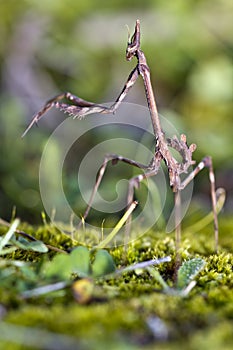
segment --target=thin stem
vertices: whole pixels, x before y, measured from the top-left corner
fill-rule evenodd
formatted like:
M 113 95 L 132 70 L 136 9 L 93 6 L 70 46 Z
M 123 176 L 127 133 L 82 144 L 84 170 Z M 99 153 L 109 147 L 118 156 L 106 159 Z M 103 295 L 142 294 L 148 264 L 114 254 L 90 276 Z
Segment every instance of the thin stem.
M 175 191 L 175 245 L 176 253 L 174 275 L 174 281 L 178 280 L 177 279 L 177 273 L 181 263 L 180 249 L 181 235 L 181 226 L 180 222 L 181 220 L 181 198 L 179 189 L 176 193 Z

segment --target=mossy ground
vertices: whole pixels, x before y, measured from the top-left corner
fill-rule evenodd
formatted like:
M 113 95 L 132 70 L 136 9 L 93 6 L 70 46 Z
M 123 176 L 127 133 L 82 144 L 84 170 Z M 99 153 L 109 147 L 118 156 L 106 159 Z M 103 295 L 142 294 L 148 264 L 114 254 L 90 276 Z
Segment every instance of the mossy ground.
M 233 227 L 233 219 L 225 218 L 220 221 L 220 248 L 218 254 L 213 253 L 214 246 L 212 228 L 204 229 L 202 233 L 192 234 L 187 231 L 183 231 L 182 238 L 181 258 L 185 260 L 195 257 L 201 257 L 206 261 L 206 265 L 196 279 L 197 284 L 186 298 L 165 294 L 156 280 L 145 271 L 131 272 L 108 280 L 100 279 L 96 280 L 93 297 L 88 304 L 80 305 L 75 301 L 70 288 L 25 300 L 20 297 L 15 291 L 0 285 L 0 316 L 3 320 L 0 324 L 0 333 L 5 334 L 4 339 L 10 338 L 9 341 L 0 341 L 0 348 L 14 349 L 80 349 L 98 349 L 102 348 L 119 349 L 173 349 L 188 348 L 192 350 L 209 349 L 213 350 L 224 349 L 231 349 L 233 345 L 233 274 L 232 269 L 233 257 L 232 253 L 233 243 L 232 237 Z M 149 232 L 129 245 L 127 251 L 122 247 L 108 249 L 118 267 L 127 266 L 135 262 L 143 261 L 168 255 L 172 256 L 172 261 L 158 266 L 158 271 L 171 286 L 174 272 L 175 257 L 173 236 L 157 232 Z M 70 250 L 78 242 L 73 242 L 70 238 L 48 225 L 35 229 L 22 224 L 20 228 L 46 243 L 65 250 Z M 18 260 L 38 262 L 46 255 L 18 250 L 5 258 Z M 166 336 L 161 337 L 159 331 L 153 331 L 153 321 L 158 327 L 162 324 L 166 330 Z M 46 254 L 50 260 L 56 252 L 51 251 Z M 69 337 L 59 340 L 58 334 Z

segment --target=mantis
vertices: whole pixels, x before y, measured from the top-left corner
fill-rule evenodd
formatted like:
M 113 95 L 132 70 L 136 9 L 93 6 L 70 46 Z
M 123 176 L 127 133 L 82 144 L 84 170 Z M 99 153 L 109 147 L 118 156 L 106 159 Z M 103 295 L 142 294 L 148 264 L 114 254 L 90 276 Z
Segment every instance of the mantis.
M 209 156 L 204 157 L 194 169 L 188 175 L 188 169 L 196 163 L 191 157 L 196 148 L 195 144 L 188 145 L 186 139 L 186 135 L 182 134 L 178 137 L 167 138 L 161 127 L 159 116 L 150 76 L 150 70 L 147 63 L 145 55 L 140 46 L 140 21 L 136 20 L 135 30 L 131 38 L 128 39 L 126 51 L 126 60 L 131 61 L 134 57 L 138 62 L 130 74 L 123 88 L 115 102 L 109 107 L 84 100 L 81 98 L 69 92 L 65 92 L 58 95 L 47 101 L 38 113 L 35 114 L 31 122 L 24 132 L 22 136 L 25 136 L 32 126 L 40 120 L 50 109 L 54 107 L 59 109 L 70 116 L 81 119 L 87 115 L 93 113 L 104 114 L 115 113 L 130 90 L 133 87 L 139 76 L 143 79 L 146 98 L 150 114 L 156 144 L 153 157 L 149 164 L 143 164 L 116 154 L 107 154 L 99 170 L 95 184 L 83 218 L 85 220 L 91 208 L 96 193 L 104 175 L 108 163 L 116 164 L 120 161 L 143 170 L 143 174 L 135 176 L 129 180 L 129 185 L 127 197 L 127 210 L 134 201 L 134 190 L 139 187 L 140 183 L 146 179 L 155 176 L 158 172 L 162 162 L 164 162 L 167 168 L 171 188 L 174 194 L 175 212 L 176 240 L 176 249 L 179 249 L 181 237 L 180 216 L 181 200 L 180 193 L 195 177 L 203 168 L 208 168 L 209 172 L 210 188 L 214 221 L 215 249 L 217 251 L 218 247 L 218 228 L 217 205 L 215 185 L 215 177 L 213 169 L 212 158 Z M 177 161 L 172 154 L 171 149 L 173 149 L 179 153 L 181 157 L 181 161 Z M 129 229 L 131 216 L 125 224 Z M 181 179 L 181 174 L 187 174 L 186 178 Z M 71 104 L 60 102 L 65 99 Z

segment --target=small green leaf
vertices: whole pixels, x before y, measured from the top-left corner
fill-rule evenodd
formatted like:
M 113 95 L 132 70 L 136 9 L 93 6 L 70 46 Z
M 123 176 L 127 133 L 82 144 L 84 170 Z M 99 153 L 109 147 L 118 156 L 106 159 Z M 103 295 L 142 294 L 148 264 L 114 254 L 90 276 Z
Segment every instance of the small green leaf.
M 71 260 L 69 255 L 61 254 L 57 254 L 53 259 L 52 261 L 47 263 L 45 267 L 45 273 L 46 277 L 56 277 L 57 279 L 61 279 L 61 280 L 70 278 L 71 272 L 72 272 L 71 267 Z
M 48 252 L 48 249 L 46 245 L 41 241 L 38 240 L 36 241 L 29 242 L 28 247 L 28 249 L 30 249 L 37 252 L 44 253 Z
M 76 273 L 81 277 L 85 277 L 90 276 L 91 272 L 90 255 L 88 248 L 81 246 L 79 246 L 72 251 L 70 255 L 71 264 L 72 272 Z
M 188 261 L 184 262 L 178 271 L 177 280 L 177 289 L 181 290 L 182 289 L 186 287 L 196 276 L 203 268 L 205 265 L 206 264 L 204 260 L 200 258 L 195 258 Z
M 28 250 L 32 250 L 38 252 L 44 253 L 48 252 L 48 248 L 47 247 L 43 242 L 38 240 L 34 241 L 29 241 L 23 238 L 24 237 L 19 237 L 19 239 L 17 240 L 13 240 L 13 243 L 18 247 L 22 249 Z
M 100 249 L 100 250 L 97 251 L 94 261 L 92 265 L 92 272 L 94 277 L 97 277 L 112 273 L 116 270 L 116 267 L 113 259 L 111 255 L 105 250 Z

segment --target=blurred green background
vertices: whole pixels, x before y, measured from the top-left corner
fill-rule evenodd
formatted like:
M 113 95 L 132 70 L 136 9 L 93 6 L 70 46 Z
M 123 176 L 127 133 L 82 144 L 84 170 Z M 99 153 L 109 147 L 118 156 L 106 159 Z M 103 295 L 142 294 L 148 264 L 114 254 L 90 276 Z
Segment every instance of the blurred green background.
M 216 172 L 217 184 L 226 188 L 228 196 L 224 212 L 231 212 L 233 204 L 233 135 L 232 101 L 233 87 L 232 42 L 233 24 L 232 20 L 233 4 L 232 0 L 188 0 L 163 1 L 159 0 L 115 0 L 109 1 L 79 0 L 32 0 L 28 1 L 0 0 L 0 70 L 1 74 L 0 99 L 0 216 L 7 219 L 11 218 L 12 208 L 16 207 L 18 216 L 32 223 L 41 222 L 40 214 L 43 209 L 40 197 L 38 181 L 38 169 L 43 148 L 50 134 L 65 117 L 56 109 L 22 140 L 21 135 L 32 116 L 42 106 L 45 101 L 60 92 L 69 91 L 91 101 L 102 102 L 112 101 L 118 94 L 135 62 L 127 63 L 124 59 L 127 36 L 126 23 L 132 34 L 136 18 L 141 19 L 142 47 L 146 54 L 150 68 L 160 113 L 169 118 L 179 131 L 187 133 L 189 142 L 199 145 L 193 157 L 199 161 L 204 155 L 212 155 Z M 199 175 L 195 188 L 195 195 L 202 199 L 205 207 L 205 195 L 208 200 L 209 190 L 207 175 Z M 142 84 L 138 82 L 126 100 L 146 105 Z M 75 179 L 72 169 L 72 157 L 65 182 L 74 196 L 75 206 L 79 206 Z M 83 141 L 91 144 L 92 138 Z M 59 154 L 59 144 L 54 152 Z

